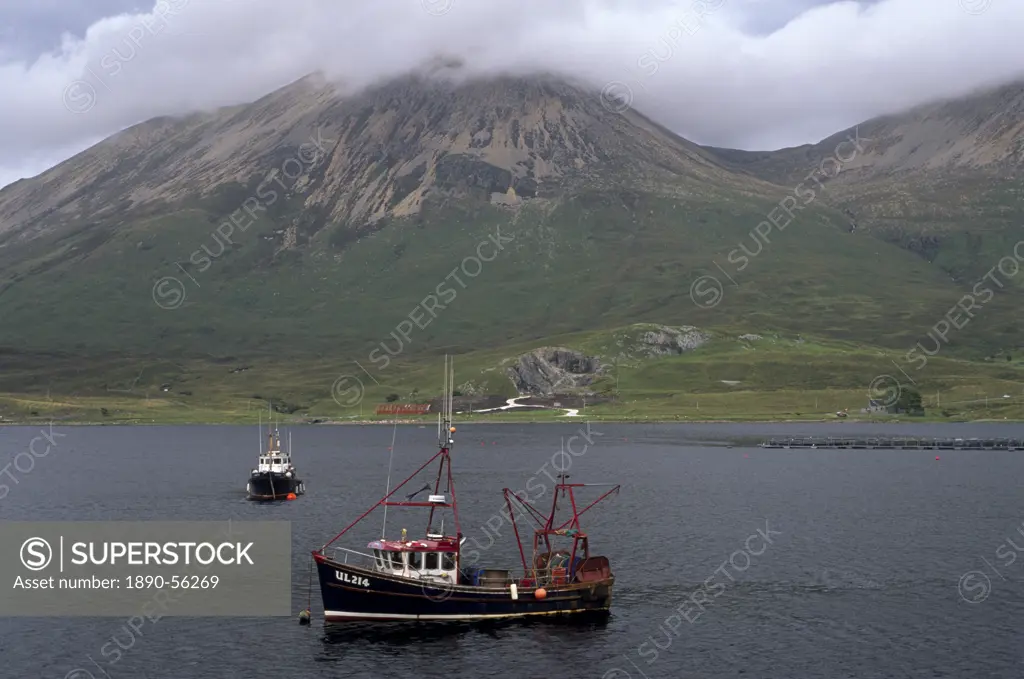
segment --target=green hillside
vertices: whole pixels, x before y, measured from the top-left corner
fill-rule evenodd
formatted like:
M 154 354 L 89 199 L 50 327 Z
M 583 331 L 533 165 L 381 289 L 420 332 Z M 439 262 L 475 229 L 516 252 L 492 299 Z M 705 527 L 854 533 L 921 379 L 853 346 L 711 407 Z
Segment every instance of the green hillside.
M 417 218 L 398 219 L 358 240 L 337 244 L 339 230 L 323 229 L 306 249 L 274 255 L 273 223 L 254 227 L 204 271 L 188 258 L 204 245 L 218 252 L 211 233 L 219 215 L 193 210 L 125 225 L 104 240 L 88 234 L 32 243 L 35 254 L 7 270 L 10 282 L 0 297 L 5 316 L 4 345 L 86 353 L 118 352 L 186 357 L 364 355 L 386 339 L 410 313 L 423 317 L 404 343 L 407 348 L 446 347 L 460 351 L 642 321 L 710 327 L 732 326 L 810 334 L 898 349 L 911 347 L 963 295 L 963 289 L 936 267 L 903 248 L 848 229 L 841 215 L 824 208 L 809 208 L 782 232 L 774 231 L 742 271 L 728 253 L 758 250 L 752 229 L 776 206 L 768 201 L 742 198 L 710 204 L 642 194 L 588 193 L 522 210 L 517 216 L 494 206 L 431 208 Z M 991 353 L 1016 346 L 999 338 L 1015 329 L 1016 288 L 997 295 L 970 326 L 970 340 L 955 348 Z M 725 294 L 716 306 L 702 309 L 691 296 L 691 284 L 704 274 L 717 277 Z M 434 317 L 414 309 L 442 287 Z M 501 235 L 501 252 L 489 239 Z M 153 288 L 165 276 L 176 279 Z
M 477 401 L 477 410 L 488 395 L 509 399 L 517 395 L 504 370 L 516 356 L 537 346 L 525 343 L 461 354 L 455 360 L 461 422 L 544 420 L 566 420 L 564 408 L 574 407 L 589 419 L 658 421 L 835 419 L 835 411 L 849 409 L 849 419 L 890 419 L 897 416 L 859 413 L 871 398 L 887 398 L 889 389 L 915 390 L 923 396 L 927 420 L 1024 419 L 1024 361 L 1015 358 L 973 362 L 937 357 L 910 382 L 894 366 L 890 352 L 851 343 L 796 336 L 713 333 L 707 345 L 679 356 L 647 356 L 631 351 L 630 339 L 651 326 L 639 325 L 603 332 L 580 333 L 552 338 L 549 344 L 577 349 L 601 359 L 608 369 L 589 389 L 589 406 L 578 394 L 561 409 L 471 414 L 467 403 Z M 272 406 L 281 422 L 333 422 L 386 421 L 394 417 L 375 415 L 376 406 L 389 402 L 422 403 L 440 397 L 441 357 L 420 353 L 413 358 L 399 359 L 384 368 L 339 358 L 282 361 L 275 358 L 225 361 L 218 364 L 199 360 L 126 362 L 120 355 L 94 358 L 84 365 L 78 356 L 44 355 L 0 355 L 0 367 L 14 393 L 0 393 L 0 415 L 7 421 L 56 421 L 114 423 L 255 422 Z M 432 420 L 403 415 L 402 421 Z

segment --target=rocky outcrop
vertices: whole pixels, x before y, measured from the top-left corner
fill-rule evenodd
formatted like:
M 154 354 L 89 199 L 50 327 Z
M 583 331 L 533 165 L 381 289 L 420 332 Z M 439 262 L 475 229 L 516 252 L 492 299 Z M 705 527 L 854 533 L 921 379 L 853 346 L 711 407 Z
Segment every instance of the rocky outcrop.
M 580 352 L 565 348 L 546 347 L 537 349 L 519 357 L 514 364 L 506 370 L 520 394 L 528 394 L 544 396 L 565 392 L 591 384 L 605 369 L 596 357 L 587 356 Z
M 640 334 L 634 347 L 636 352 L 647 356 L 677 355 L 700 348 L 711 339 L 711 335 L 691 326 L 652 326 L 652 328 Z

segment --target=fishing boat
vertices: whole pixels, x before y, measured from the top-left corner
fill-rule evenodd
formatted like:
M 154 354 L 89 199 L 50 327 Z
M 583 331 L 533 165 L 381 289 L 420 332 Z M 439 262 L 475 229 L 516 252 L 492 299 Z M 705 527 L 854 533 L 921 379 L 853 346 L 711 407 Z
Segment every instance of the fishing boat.
M 246 489 L 248 499 L 254 501 L 292 500 L 305 493 L 304 483 L 299 477 L 292 460 L 291 438 L 289 434 L 289 443 L 287 451 L 282 450 L 280 434 L 276 429 L 268 434 L 268 440 L 266 452 L 261 448 L 257 467 L 251 470 Z
M 443 407 L 438 419 L 438 451 L 395 489 L 390 489 L 390 469 L 387 494 L 322 547 L 312 552 L 317 570 L 326 621 L 463 621 L 575 614 L 609 614 L 614 580 L 608 558 L 590 553 L 589 538 L 580 523 L 580 516 L 620 488 L 617 484 L 581 510 L 576 499 L 576 491 L 589 486 L 611 486 L 607 484 L 568 483 L 568 474 L 560 474 L 547 516 L 526 500 L 506 488 L 502 490 L 522 560 L 522 574 L 515 577 L 511 571 L 464 564 L 462 548 L 466 538 L 461 534 L 451 459 L 455 428 L 452 424 L 452 402 L 453 368 L 446 357 Z M 398 539 L 385 539 L 388 507 L 429 509 L 424 538 L 410 537 L 404 527 Z M 381 506 L 385 514 L 380 539 L 368 542 L 365 552 L 330 546 Z M 403 487 L 434 463 L 438 463 L 436 479 L 400 502 L 391 500 Z M 529 560 L 523 547 L 516 515 L 529 517 L 535 524 Z M 451 511 L 456 534 L 445 535 L 443 515 Z M 571 515 L 562 522 L 555 520 L 559 508 Z M 429 491 L 426 501 L 416 501 L 416 496 Z M 434 530 L 434 521 L 441 516 L 440 528 Z

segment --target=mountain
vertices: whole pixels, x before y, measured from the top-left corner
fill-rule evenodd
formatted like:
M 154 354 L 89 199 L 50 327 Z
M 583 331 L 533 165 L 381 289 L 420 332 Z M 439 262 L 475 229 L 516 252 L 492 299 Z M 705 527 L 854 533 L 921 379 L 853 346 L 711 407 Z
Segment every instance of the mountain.
M 432 353 L 539 347 L 554 337 L 648 323 L 740 334 L 766 332 L 823 338 L 903 355 L 964 295 L 965 277 L 992 261 L 989 255 L 1015 240 L 1019 209 L 1008 200 L 1019 191 L 1019 90 L 1008 89 L 869 122 L 813 145 L 765 154 L 701 147 L 679 137 L 635 110 L 621 110 L 587 85 L 547 76 L 467 80 L 413 75 L 355 93 L 312 75 L 250 104 L 137 124 L 34 178 L 0 190 L 0 393 L 29 389 L 45 376 L 87 394 L 111 386 L 84 363 L 136 385 L 135 366 L 161 364 L 169 375 L 191 360 L 239 370 L 254 363 L 290 365 L 329 395 L 331 367 L 349 358 L 379 370 Z M 1014 351 L 1020 344 L 1013 311 L 1020 302 L 1016 280 L 945 350 L 952 356 L 978 357 Z M 797 185 L 839 148 L 842 171 L 819 174 L 811 197 Z M 865 141 L 854 154 L 848 135 Z
M 839 154 L 843 157 L 852 157 L 836 180 L 837 187 L 850 187 L 895 177 L 976 174 L 1004 177 L 1017 171 L 1024 162 L 1024 83 L 1016 83 L 977 93 L 972 97 L 930 103 L 900 114 L 876 118 L 835 134 L 817 143 L 769 152 L 754 152 L 706 147 L 715 155 L 771 182 L 790 185 L 803 179 L 808 169 L 834 153 L 836 148 L 852 139 L 860 139 L 865 152 L 855 152 L 851 144 Z
M 707 151 L 731 168 L 774 183 L 791 186 L 806 180 L 808 171 L 832 157 L 838 162 L 826 162 L 821 172 L 830 174 L 828 202 L 848 214 L 857 226 L 882 239 L 914 251 L 961 282 L 982 275 L 1002 257 L 1012 253 L 1024 215 L 1024 191 L 1021 186 L 1021 168 L 1024 164 L 1024 83 L 1013 83 L 963 98 L 930 103 L 904 113 L 875 118 L 816 143 L 772 152 L 751 152 L 707 147 Z M 849 140 L 857 140 L 862 153 Z
M 274 169 L 285 175 L 284 163 L 303 175 L 293 188 L 303 193 L 302 209 L 318 214 L 318 225 L 334 223 L 362 229 L 384 218 L 417 214 L 426 199 L 482 193 L 484 198 L 513 188 L 521 198 L 558 195 L 580 188 L 634 188 L 678 195 L 727 188 L 766 192 L 768 187 L 726 171 L 699 148 L 630 110 L 619 116 L 586 90 L 555 78 L 478 80 L 466 82 L 408 77 L 350 98 L 336 85 L 311 75 L 251 104 L 177 119 L 160 118 L 132 127 L 31 180 L 20 181 L 0 194 L 0 234 L 25 240 L 55 228 L 164 208 L 184 200 L 203 200 L 234 186 L 247 187 Z M 315 163 L 304 163 L 299 149 L 318 156 Z

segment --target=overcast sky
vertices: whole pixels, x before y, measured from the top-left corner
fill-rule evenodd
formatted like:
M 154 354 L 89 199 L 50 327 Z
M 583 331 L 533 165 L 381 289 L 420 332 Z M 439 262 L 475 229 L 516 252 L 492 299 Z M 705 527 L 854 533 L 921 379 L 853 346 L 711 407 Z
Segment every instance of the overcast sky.
M 480 72 L 546 70 L 563 71 L 632 95 L 637 108 L 698 143 L 753 149 L 770 149 L 813 142 L 870 117 L 1024 76 L 1024 0 L 874 0 L 870 2 L 811 0 L 307 0 L 0 0 L 0 186 L 38 173 L 119 130 L 151 117 L 253 100 L 312 71 L 322 70 L 356 87 L 404 72 L 440 53 L 465 56 L 470 67 Z

